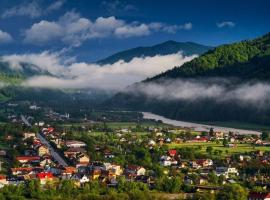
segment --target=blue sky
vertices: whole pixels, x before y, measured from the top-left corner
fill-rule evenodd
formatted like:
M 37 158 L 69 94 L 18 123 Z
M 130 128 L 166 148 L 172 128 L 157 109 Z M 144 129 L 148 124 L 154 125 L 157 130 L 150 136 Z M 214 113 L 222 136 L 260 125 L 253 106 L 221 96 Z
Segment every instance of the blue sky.
M 124 1 L 118 0 L 103 0 L 99 1 L 77 0 L 35 0 L 18 1 L 2 0 L 0 3 L 1 18 L 0 19 L 0 54 L 31 53 L 46 51 L 57 51 L 66 52 L 79 60 L 90 62 L 100 59 L 119 51 L 138 46 L 146 46 L 155 44 L 169 40 L 198 42 L 202 44 L 215 46 L 218 45 L 256 37 L 269 32 L 270 22 L 270 1 L 266 0 L 190 0 L 186 1 L 182 0 L 172 0 L 166 1 L 158 0 L 128 0 Z

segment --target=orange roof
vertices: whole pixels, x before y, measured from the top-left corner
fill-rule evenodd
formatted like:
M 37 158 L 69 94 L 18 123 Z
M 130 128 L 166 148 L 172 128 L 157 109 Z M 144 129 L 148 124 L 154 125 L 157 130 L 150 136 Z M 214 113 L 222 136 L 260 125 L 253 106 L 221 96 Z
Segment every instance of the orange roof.
M 63 172 L 66 173 L 75 173 L 77 169 L 75 167 L 69 166 L 67 168 L 66 166 Z
M 0 175 L 0 180 L 6 179 L 6 176 L 4 175 Z
M 18 160 L 25 160 L 29 161 L 40 160 L 40 157 L 38 156 L 19 156 L 15 158 Z
M 29 167 L 31 168 L 24 167 L 26 168 L 20 167 L 22 168 L 11 168 L 12 173 L 13 172 L 20 171 L 31 171 L 35 169 L 44 169 L 41 167 L 37 167 L 33 168 Z

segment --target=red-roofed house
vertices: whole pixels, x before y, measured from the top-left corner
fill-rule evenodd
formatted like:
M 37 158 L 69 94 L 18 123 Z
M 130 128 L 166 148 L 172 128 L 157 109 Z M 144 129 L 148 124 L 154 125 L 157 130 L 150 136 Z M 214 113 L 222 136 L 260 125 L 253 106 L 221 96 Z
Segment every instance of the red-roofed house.
M 5 187 L 3 186 L 8 184 L 8 182 L 5 175 L 0 175 L 0 188 Z
M 18 156 L 17 158 L 16 156 L 16 161 L 17 159 L 20 163 L 35 162 L 39 162 L 40 161 L 40 157 L 38 156 Z
M 48 127 L 47 130 L 48 133 L 50 133 L 54 131 L 54 128 L 52 127 Z
M 260 192 L 251 192 L 248 197 L 248 200 L 270 200 L 270 193 Z
M 48 172 L 42 172 L 37 174 L 37 178 L 39 179 L 41 184 L 44 184 L 48 181 L 54 180 L 52 179 L 54 178 L 52 173 Z
M 169 150 L 168 152 L 169 156 L 174 157 L 177 153 L 177 152 L 174 148 L 173 150 Z

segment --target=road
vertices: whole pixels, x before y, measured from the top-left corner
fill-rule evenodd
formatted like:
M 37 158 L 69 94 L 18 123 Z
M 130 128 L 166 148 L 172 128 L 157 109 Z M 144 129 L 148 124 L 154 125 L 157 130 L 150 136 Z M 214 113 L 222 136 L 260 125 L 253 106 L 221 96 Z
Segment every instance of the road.
M 42 143 L 48 147 L 53 158 L 61 165 L 65 167 L 65 166 L 69 166 L 68 165 L 65 161 L 55 150 L 50 144 L 41 134 L 37 133 L 37 138 L 40 139 L 41 143 Z
M 28 126 L 31 127 L 32 126 L 29 122 L 24 115 L 21 115 L 21 118 L 24 123 Z

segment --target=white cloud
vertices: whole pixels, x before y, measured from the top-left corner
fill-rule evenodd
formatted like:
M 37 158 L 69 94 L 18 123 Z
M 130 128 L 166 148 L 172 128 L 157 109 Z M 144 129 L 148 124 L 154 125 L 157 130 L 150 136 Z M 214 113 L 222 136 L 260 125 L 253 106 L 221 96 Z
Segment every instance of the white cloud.
M 231 28 L 235 26 L 235 23 L 230 21 L 225 21 L 223 22 L 217 23 L 217 27 L 220 28 L 227 27 Z
M 54 22 L 49 22 L 44 20 L 37 23 L 33 24 L 31 28 L 25 31 L 25 37 L 24 42 L 29 43 L 34 43 L 39 44 L 48 42 L 53 40 L 57 38 L 62 36 L 62 29 L 58 24 Z
M 53 11 L 58 10 L 64 5 L 65 1 L 66 0 L 58 0 L 48 6 L 46 10 L 48 12 L 49 12 Z
M 220 103 L 227 102 L 239 102 L 240 105 L 244 104 L 252 105 L 262 109 L 264 105 L 269 105 L 270 101 L 270 84 L 261 82 L 250 82 L 239 84 L 234 84 L 233 80 L 217 78 L 213 78 L 209 79 L 206 78 L 202 79 L 175 79 L 162 81 L 157 83 L 141 83 L 128 88 L 124 91 L 128 92 L 141 95 L 141 94 L 145 95 L 149 98 L 160 99 L 158 100 L 169 101 L 179 100 L 190 101 L 198 101 L 208 98 Z M 236 85 L 233 87 L 231 86 Z
M 128 38 L 126 37 L 141 36 L 145 36 L 150 34 L 150 30 L 148 26 L 145 24 L 141 24 L 139 25 L 135 25 L 131 26 L 129 25 L 121 27 L 115 29 L 115 35 L 119 37 L 123 37 Z
M 71 11 L 72 12 L 67 12 L 64 16 L 60 17 L 58 21 L 47 21 L 43 20 L 37 23 L 33 24 L 30 28 L 25 31 L 25 42 L 39 45 L 42 44 L 46 44 L 51 41 L 57 39 L 63 42 L 72 46 L 80 46 L 83 41 L 91 39 L 109 37 L 116 36 L 114 37 L 123 38 L 145 36 L 152 34 L 150 33 L 161 31 L 169 33 L 174 33 L 180 30 L 188 30 L 192 28 L 192 23 L 187 23 L 183 25 L 169 25 L 161 23 L 152 23 L 148 24 L 136 22 L 129 23 L 123 20 L 115 18 L 114 16 L 108 17 L 98 17 L 94 22 L 89 19 L 81 17 L 77 12 Z
M 27 16 L 31 18 L 35 18 L 49 13 L 56 10 L 60 9 L 64 3 L 64 0 L 58 0 L 47 6 L 49 7 L 45 8 L 42 8 L 38 1 L 32 0 L 34 1 L 26 1 L 21 4 L 15 6 L 3 12 L 4 13 L 0 16 L 3 18 L 7 18 L 15 16 Z
M 172 68 L 173 66 L 180 65 L 196 57 L 195 55 L 193 56 L 185 57 L 180 53 L 162 56 L 158 55 L 153 57 L 134 58 L 129 62 L 125 62 L 121 60 L 113 64 L 102 65 L 85 63 L 83 62 L 79 63 L 73 62 L 74 63 L 64 64 L 64 62 L 67 58 L 62 56 L 58 53 L 44 52 L 40 54 L 10 55 L 2 57 L 3 61 L 10 63 L 13 69 L 20 69 L 20 63 L 26 62 L 40 68 L 41 71 L 47 71 L 56 77 L 42 76 L 32 77 L 23 84 L 26 86 L 34 87 L 63 88 L 93 88 L 117 90 L 122 89 L 129 85 L 160 73 Z
M 12 41 L 13 40 L 12 36 L 8 33 L 1 30 L 0 31 L 0 43 L 8 43 Z

